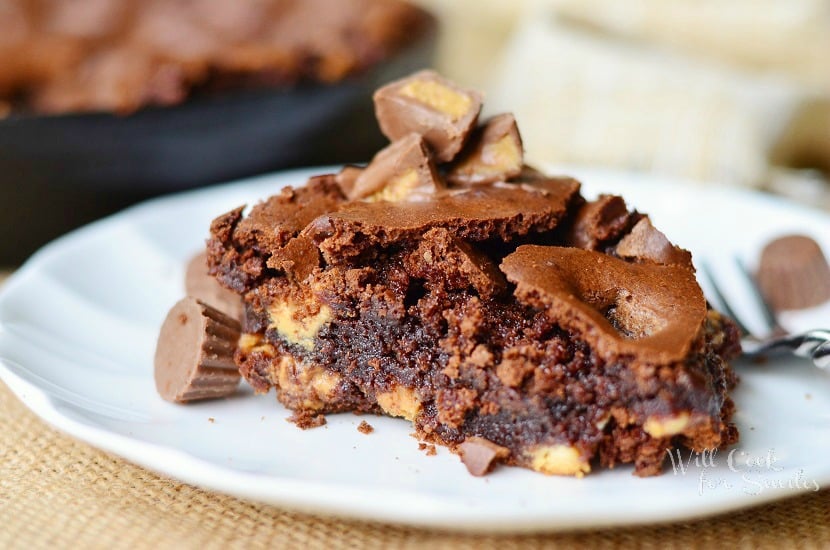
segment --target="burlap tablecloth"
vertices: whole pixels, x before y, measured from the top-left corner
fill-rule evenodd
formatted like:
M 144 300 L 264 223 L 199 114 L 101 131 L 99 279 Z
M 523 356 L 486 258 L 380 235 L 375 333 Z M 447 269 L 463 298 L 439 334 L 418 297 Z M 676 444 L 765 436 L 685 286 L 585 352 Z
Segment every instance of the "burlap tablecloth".
M 551 547 L 668 547 L 813 548 L 830 547 L 830 490 L 823 491 L 706 520 L 633 528 L 534 536 L 474 536 L 310 516 L 202 490 L 150 472 L 54 431 L 30 412 L 0 382 L 0 548 L 219 548 L 234 547 L 255 548 L 267 546 L 295 548 L 469 548 L 474 550 Z

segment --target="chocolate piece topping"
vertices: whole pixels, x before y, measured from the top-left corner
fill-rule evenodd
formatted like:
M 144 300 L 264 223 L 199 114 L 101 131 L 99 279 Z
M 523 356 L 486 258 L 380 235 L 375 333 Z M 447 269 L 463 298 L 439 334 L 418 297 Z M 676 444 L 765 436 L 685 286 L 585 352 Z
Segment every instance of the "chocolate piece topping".
M 447 180 L 458 185 L 490 183 L 498 181 L 507 181 L 521 173 L 523 166 L 523 145 L 513 114 L 500 114 L 486 121 L 483 126 L 475 131 L 468 145 L 447 173 Z
M 830 267 L 818 243 L 809 237 L 801 235 L 789 235 L 772 240 L 763 248 L 757 274 L 757 280 L 763 294 L 772 307 L 777 310 L 800 309 L 815 306 L 830 300 Z
M 243 308 L 242 300 L 239 295 L 225 288 L 212 276 L 208 273 L 207 256 L 206 252 L 202 252 L 194 257 L 187 265 L 185 277 L 185 287 L 186 295 L 196 298 L 235 319 L 241 319 Z
M 462 462 L 467 468 L 470 473 L 475 476 L 482 476 L 489 472 L 498 461 L 503 460 L 509 455 L 509 450 L 486 439 L 479 437 L 473 436 L 467 438 L 458 447 L 461 457 Z
M 578 198 L 579 183 L 569 178 L 551 179 L 529 184 L 506 184 L 445 191 L 428 201 L 400 203 L 373 203 L 355 202 L 346 204 L 338 211 L 321 216 L 308 226 L 306 232 L 319 246 L 327 263 L 337 263 L 357 256 L 371 248 L 378 246 L 384 247 L 396 242 L 419 239 L 425 232 L 434 227 L 444 227 L 459 238 L 471 241 L 480 241 L 496 237 L 508 242 L 520 236 L 554 229 L 566 213 L 571 202 Z
M 381 130 L 390 140 L 395 141 L 413 132 L 421 134 L 434 153 L 438 162 L 450 162 L 463 147 L 477 120 L 482 101 L 481 95 L 476 92 L 462 89 L 432 71 L 422 71 L 401 80 L 396 81 L 377 90 L 374 95 L 375 111 Z
M 687 251 L 672 244 L 665 235 L 654 227 L 648 217 L 644 217 L 636 223 L 631 232 L 620 240 L 615 249 L 618 256 L 626 259 L 670 265 L 675 264 L 692 268 L 691 254 Z
M 412 133 L 391 144 L 377 154 L 372 161 L 357 177 L 352 187 L 346 194 L 349 199 L 364 199 L 372 201 L 380 200 L 394 202 L 405 200 L 412 194 L 431 194 L 446 186 L 439 177 L 434 163 L 431 159 L 424 140 L 420 135 Z
M 345 165 L 335 177 L 335 180 L 341 191 L 344 196 L 349 197 L 353 196 L 353 190 L 357 179 L 363 171 L 363 168 L 353 165 Z
M 706 302 L 691 270 L 684 267 L 628 263 L 601 253 L 573 248 L 530 245 L 523 245 L 504 259 L 501 268 L 509 280 L 517 284 L 515 295 L 519 300 L 532 306 L 547 309 L 549 316 L 568 330 L 574 331 L 591 344 L 599 354 L 608 359 L 622 355 L 630 355 L 647 362 L 663 364 L 683 360 L 699 335 L 707 312 Z
M 193 297 L 187 297 L 178 302 L 169 312 L 161 328 L 154 360 L 154 376 L 157 390 L 164 400 L 179 403 L 228 396 L 235 392 L 240 378 L 238 369 L 234 362 L 233 357 L 240 334 L 239 322 Z

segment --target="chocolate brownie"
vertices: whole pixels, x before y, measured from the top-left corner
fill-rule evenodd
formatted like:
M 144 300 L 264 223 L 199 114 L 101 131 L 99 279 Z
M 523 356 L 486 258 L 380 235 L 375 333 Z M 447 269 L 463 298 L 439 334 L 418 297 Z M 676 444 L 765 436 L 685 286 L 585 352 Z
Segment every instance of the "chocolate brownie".
M 210 270 L 220 282 L 244 298 L 243 333 L 234 359 L 245 379 L 260 393 L 275 387 L 278 399 L 293 411 L 300 426 L 318 425 L 323 414 L 351 411 L 385 414 L 411 420 L 420 438 L 458 451 L 471 473 L 481 476 L 498 463 L 522 466 L 548 474 L 584 475 L 594 467 L 633 463 L 637 475 L 659 474 L 667 451 L 681 445 L 696 450 L 719 448 L 737 441 L 729 392 L 736 380 L 727 362 L 740 352 L 736 327 L 708 306 L 697 283 L 689 253 L 671 244 L 646 216 L 630 210 L 620 196 L 605 196 L 587 202 L 575 179 L 545 176 L 523 164 L 520 136 L 511 115 L 465 126 L 478 115 L 479 96 L 447 82 L 433 73 L 418 73 L 384 89 L 378 114 L 408 129 L 367 167 L 347 167 L 341 173 L 318 177 L 256 205 L 246 217 L 240 207 L 214 221 L 208 246 Z M 404 102 L 384 97 L 398 90 L 410 90 Z

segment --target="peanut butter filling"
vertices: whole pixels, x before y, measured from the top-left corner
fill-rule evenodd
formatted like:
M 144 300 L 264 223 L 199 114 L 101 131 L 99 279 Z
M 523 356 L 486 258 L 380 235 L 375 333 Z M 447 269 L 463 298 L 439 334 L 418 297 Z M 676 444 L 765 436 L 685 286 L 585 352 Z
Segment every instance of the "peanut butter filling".
M 379 405 L 388 415 L 402 417 L 408 420 L 413 421 L 421 409 L 421 404 L 411 389 L 399 385 L 389 392 L 381 393 L 376 396 L 376 400 Z
M 453 121 L 458 120 L 471 109 L 472 101 L 469 96 L 458 92 L 434 80 L 420 79 L 414 79 L 398 89 L 400 94 L 428 105 L 434 109 L 450 116 Z
M 689 413 L 685 411 L 673 416 L 661 417 L 648 417 L 643 426 L 643 431 L 655 438 L 660 438 L 672 436 L 682 433 L 690 424 L 690 417 Z
M 528 454 L 531 469 L 549 475 L 571 475 L 577 477 L 582 477 L 591 470 L 590 464 L 582 455 L 576 447 L 562 444 L 556 445 L 545 445 L 534 448 Z
M 314 349 L 314 340 L 321 329 L 330 322 L 333 314 L 330 308 L 324 304 L 304 304 L 300 305 L 287 302 L 277 302 L 268 309 L 270 321 L 269 328 L 275 329 L 283 339 L 292 344 L 298 345 L 308 350 Z

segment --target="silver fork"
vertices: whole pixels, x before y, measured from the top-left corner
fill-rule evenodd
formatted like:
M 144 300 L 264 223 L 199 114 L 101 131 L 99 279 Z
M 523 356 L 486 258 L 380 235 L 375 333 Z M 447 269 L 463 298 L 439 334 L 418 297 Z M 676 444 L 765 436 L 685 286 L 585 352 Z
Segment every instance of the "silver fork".
M 736 313 L 725 296 L 724 285 L 717 282 L 715 274 L 706 261 L 701 262 L 701 270 L 710 284 L 721 311 L 734 320 L 741 333 L 741 341 L 744 354 L 753 357 L 770 355 L 776 353 L 788 352 L 800 357 L 811 359 L 816 367 L 830 371 L 830 329 L 815 329 L 797 334 L 790 334 L 780 326 L 773 310 L 763 296 L 754 278 L 741 260 L 736 257 L 735 261 L 741 274 L 751 291 L 753 297 L 757 302 L 769 335 L 763 338 L 752 333 Z

